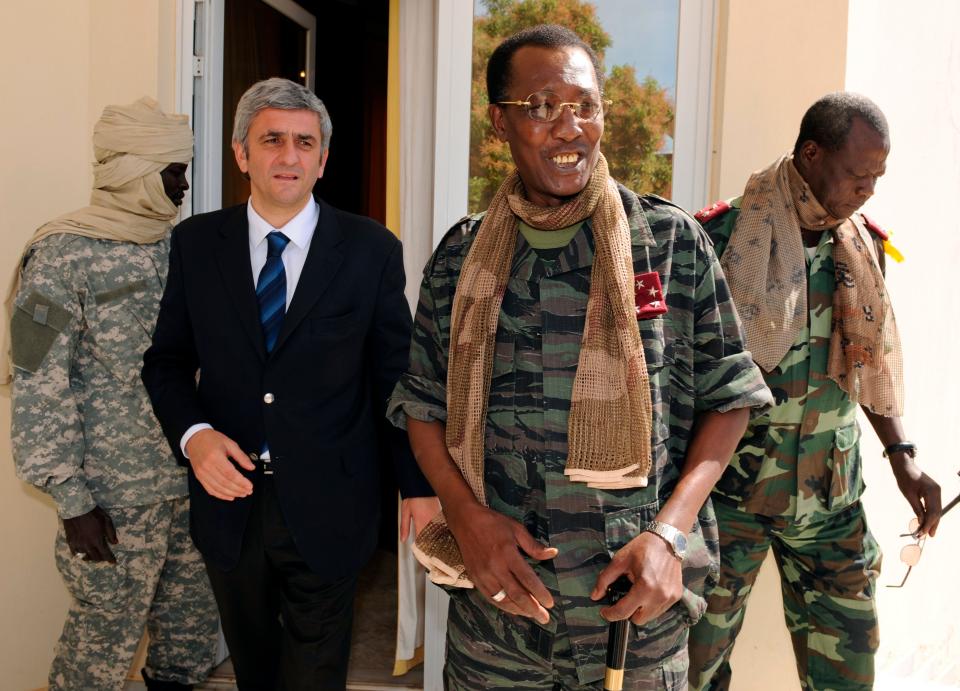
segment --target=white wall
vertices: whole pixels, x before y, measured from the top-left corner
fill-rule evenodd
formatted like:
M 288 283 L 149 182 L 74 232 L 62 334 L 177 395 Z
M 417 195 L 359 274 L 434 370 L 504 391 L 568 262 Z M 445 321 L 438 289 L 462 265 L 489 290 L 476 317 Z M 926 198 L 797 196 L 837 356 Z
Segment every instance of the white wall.
M 894 232 L 893 242 L 906 255 L 905 263 L 888 265 L 888 281 L 902 335 L 906 375 L 905 426 L 909 437 L 919 444 L 921 466 L 942 485 L 945 498 L 952 498 L 960 489 L 956 473 L 960 466 L 954 438 L 960 418 L 960 409 L 955 392 L 960 386 L 960 372 L 955 365 L 960 323 L 960 210 L 960 4 L 952 0 L 929 0 L 908 3 L 897 0 L 850 0 L 846 88 L 865 94 L 877 102 L 888 118 L 892 143 L 886 174 L 865 211 Z M 945 517 L 939 537 L 927 542 L 922 558 L 903 590 L 880 588 L 881 644 L 878 666 L 887 688 L 921 689 L 924 680 L 960 687 L 960 602 L 954 592 L 960 561 L 957 556 L 960 513 L 959 509 Z M 865 476 L 869 487 L 864 500 L 871 526 L 885 553 L 881 583 L 898 583 L 905 570 L 898 557 L 910 511 L 898 491 L 874 438 L 864 435 Z M 910 674 L 910 683 L 887 681 Z

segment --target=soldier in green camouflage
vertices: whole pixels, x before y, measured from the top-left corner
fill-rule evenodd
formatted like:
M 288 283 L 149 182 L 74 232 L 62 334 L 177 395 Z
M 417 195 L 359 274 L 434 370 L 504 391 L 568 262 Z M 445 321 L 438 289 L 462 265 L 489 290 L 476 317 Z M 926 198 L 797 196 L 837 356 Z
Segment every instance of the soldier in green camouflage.
M 217 644 L 217 613 L 204 565 L 190 538 L 186 472 L 176 464 L 139 378 L 143 351 L 149 346 L 166 277 L 171 222 L 188 186 L 184 175 L 192 153 L 192 135 L 184 116 L 166 116 L 147 98 L 128 107 L 108 107 L 95 129 L 95 182 L 90 206 L 49 222 L 35 234 L 22 257 L 10 324 L 12 371 L 12 446 L 17 475 L 50 495 L 61 519 L 55 547 L 56 564 L 73 598 L 49 675 L 49 688 L 79 691 L 121 689 L 146 626 L 150 639 L 144 676 L 148 689 L 187 689 L 206 678 L 214 664 Z
M 715 579 L 718 559 L 716 525 L 708 494 L 748 420 L 750 408 L 768 405 L 771 395 L 742 346 L 740 328 L 710 242 L 696 222 L 672 204 L 655 196 L 639 196 L 619 185 L 618 196 L 629 225 L 637 319 L 652 395 L 652 467 L 646 487 L 598 490 L 564 475 L 568 452 L 568 424 L 595 258 L 595 221 L 590 217 L 565 229 L 542 231 L 521 222 L 497 325 L 483 445 L 487 508 L 479 504 L 453 463 L 443 438 L 447 412 L 452 308 L 462 268 L 476 240 L 483 214 L 462 219 L 446 234 L 424 271 L 408 370 L 401 378 L 387 408 L 394 424 L 407 427 L 418 461 L 437 492 L 475 588 L 451 588 L 445 679 L 449 689 L 595 689 L 601 686 L 609 620 L 632 619 L 624 689 L 687 689 L 687 628 L 703 614 L 705 583 Z M 514 100 L 547 88 L 564 102 L 556 118 L 503 104 L 489 107 L 495 128 L 509 143 L 529 201 L 542 207 L 556 206 L 583 189 L 597 159 L 602 126 L 597 65 L 591 50 L 574 34 L 559 27 L 536 27 L 505 41 L 491 59 L 487 77 L 491 102 Z M 604 607 L 604 589 L 622 573 L 635 585 L 617 605 Z M 687 547 L 654 531 L 653 520 L 676 526 Z
M 780 571 L 786 621 L 793 643 L 801 686 L 805 689 L 871 689 L 873 684 L 873 662 L 879 639 L 874 594 L 882 556 L 866 522 L 860 499 L 863 489 L 856 402 L 834 377 L 830 368 L 831 340 L 836 337 L 835 293 L 850 287 L 849 270 L 836 260 L 840 240 L 830 229 L 853 214 L 872 194 L 876 180 L 883 173 L 889 145 L 886 121 L 876 105 L 859 95 L 838 93 L 821 98 L 806 113 L 791 161 L 786 159 L 795 201 L 787 210 L 796 217 L 806 254 L 807 318 L 781 361 L 763 375 L 778 404 L 765 415 L 753 419 L 713 494 L 720 532 L 721 567 L 719 583 L 709 592 L 707 612 L 690 634 L 691 689 L 729 689 L 731 679 L 730 654 L 743 621 L 747 600 L 762 562 L 771 545 Z M 940 515 L 940 489 L 914 462 L 915 448 L 906 438 L 897 414 L 880 415 L 859 401 L 885 448 L 900 489 L 921 521 L 918 534 L 934 534 Z M 742 271 L 763 271 L 756 263 L 726 262 L 749 203 L 739 198 L 711 206 L 697 214 L 722 259 L 732 287 Z M 862 233 L 871 260 L 883 272 L 883 233 L 868 220 Z M 809 208 L 816 208 L 820 218 L 835 221 L 807 222 Z M 755 307 L 737 302 L 745 323 Z M 748 347 L 755 353 L 765 344 L 751 343 L 748 330 Z M 783 238 L 773 237 L 782 255 Z

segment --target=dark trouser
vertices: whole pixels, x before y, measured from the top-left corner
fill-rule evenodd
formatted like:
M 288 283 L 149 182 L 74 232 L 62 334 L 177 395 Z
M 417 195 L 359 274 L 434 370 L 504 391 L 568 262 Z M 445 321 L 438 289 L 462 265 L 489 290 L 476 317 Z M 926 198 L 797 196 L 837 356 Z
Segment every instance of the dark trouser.
M 244 537 L 238 566 L 229 571 L 221 571 L 207 559 L 207 569 L 220 612 L 223 631 L 231 654 L 239 691 L 289 691 L 345 688 L 357 577 L 351 576 L 332 582 L 323 582 L 301 558 L 283 518 L 271 477 L 261 477 L 256 486 L 253 505 Z
M 447 691 L 596 691 L 603 688 L 603 680 L 581 683 L 571 641 L 562 615 L 554 611 L 551 616 L 558 617 L 556 634 L 550 634 L 528 619 L 499 612 L 472 590 L 452 594 L 449 608 L 444 684 Z M 687 691 L 687 628 L 678 626 L 668 637 L 632 638 L 628 648 L 627 667 L 623 685 L 624 691 Z

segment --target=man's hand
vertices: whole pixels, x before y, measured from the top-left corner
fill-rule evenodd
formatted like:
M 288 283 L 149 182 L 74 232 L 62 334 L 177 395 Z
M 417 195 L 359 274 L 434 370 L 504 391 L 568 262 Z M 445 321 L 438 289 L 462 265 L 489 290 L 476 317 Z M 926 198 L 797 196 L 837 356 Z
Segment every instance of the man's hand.
M 662 614 L 682 597 L 683 589 L 681 563 L 664 540 L 651 532 L 643 532 L 632 540 L 615 554 L 611 562 L 600 574 L 590 598 L 595 601 L 603 599 L 609 586 L 624 574 L 633 584 L 628 594 L 624 595 L 616 604 L 600 609 L 601 615 L 610 622 L 629 618 L 635 625 L 642 625 Z
M 416 497 L 402 500 L 401 505 L 400 532 L 399 538 L 401 542 L 406 542 L 410 532 L 410 524 L 413 523 L 413 534 L 415 538 L 439 512 L 441 507 L 438 498 L 434 497 Z
M 112 520 L 104 510 L 97 506 L 89 512 L 73 518 L 63 519 L 64 530 L 67 544 L 73 555 L 84 555 L 83 559 L 87 561 L 116 563 L 116 558 L 108 544 L 118 544 L 118 538 Z
M 549 623 L 548 609 L 554 605 L 551 594 L 521 554 L 521 550 L 535 560 L 553 559 L 559 551 L 555 548 L 547 547 L 536 541 L 522 524 L 478 503 L 447 513 L 448 524 L 460 548 L 467 571 L 476 588 L 498 608 L 511 614 L 532 618 L 543 624 Z M 507 596 L 497 602 L 492 598 L 502 590 Z
M 936 533 L 942 512 L 941 499 L 941 489 L 938 483 L 923 472 L 910 455 L 902 451 L 890 455 L 890 464 L 900 490 L 909 503 L 917 517 L 919 523 L 918 535 L 929 534 L 932 538 Z
M 226 436 L 212 429 L 203 429 L 192 435 L 186 443 L 186 451 L 195 476 L 209 494 L 219 499 L 229 501 L 250 495 L 253 490 L 253 484 L 235 468 L 234 464 L 250 471 L 254 470 L 255 466 L 235 442 Z

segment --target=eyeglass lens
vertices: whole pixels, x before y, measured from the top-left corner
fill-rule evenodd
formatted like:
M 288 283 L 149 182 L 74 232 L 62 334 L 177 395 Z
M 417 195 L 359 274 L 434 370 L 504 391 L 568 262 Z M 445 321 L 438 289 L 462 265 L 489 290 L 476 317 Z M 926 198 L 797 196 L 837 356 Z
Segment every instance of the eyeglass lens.
M 529 104 L 527 111 L 530 118 L 541 122 L 551 122 L 560 116 L 564 106 L 570 106 L 575 116 L 581 120 L 590 121 L 595 119 L 602 109 L 600 99 L 594 95 L 584 96 L 578 103 L 563 102 L 557 95 L 547 91 L 533 93 L 526 99 Z
M 910 544 L 903 547 L 900 552 L 900 560 L 905 564 L 909 566 L 916 566 L 920 559 L 922 550 L 919 544 Z

